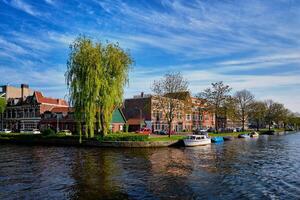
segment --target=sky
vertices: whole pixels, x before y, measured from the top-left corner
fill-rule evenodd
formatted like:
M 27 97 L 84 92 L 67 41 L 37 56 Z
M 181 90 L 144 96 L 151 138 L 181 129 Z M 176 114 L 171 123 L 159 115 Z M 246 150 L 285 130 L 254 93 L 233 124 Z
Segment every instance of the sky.
M 125 89 L 125 97 L 131 97 L 141 92 L 150 93 L 153 81 L 159 79 L 167 72 L 180 71 L 189 82 L 189 88 L 194 95 L 209 87 L 212 82 L 222 81 L 232 87 L 232 93 L 242 89 L 247 89 L 255 95 L 257 100 L 271 99 L 285 104 L 291 111 L 300 112 L 300 1 L 294 0 L 274 0 L 270 1 L 254 0 L 201 0 L 197 1 L 175 0 L 130 0 L 126 1 L 114 0 L 74 0 L 70 1 L 54 0 L 0 0 L 0 84 L 18 85 L 22 83 L 27 83 L 33 88 L 41 91 L 47 96 L 67 98 L 67 90 L 64 76 L 70 43 L 81 34 L 91 37 L 94 41 L 103 42 L 118 42 L 122 48 L 127 50 L 135 61 L 129 76 L 129 84 Z

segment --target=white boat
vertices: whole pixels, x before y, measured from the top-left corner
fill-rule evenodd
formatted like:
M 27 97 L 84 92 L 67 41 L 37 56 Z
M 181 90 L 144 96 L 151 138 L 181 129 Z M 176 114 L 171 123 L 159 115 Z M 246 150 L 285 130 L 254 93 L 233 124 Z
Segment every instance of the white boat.
M 185 146 L 189 146 L 189 147 L 193 146 L 206 145 L 211 143 L 211 139 L 209 138 L 205 135 L 192 135 L 188 136 L 185 140 L 184 138 L 184 142 Z
M 248 134 L 241 134 L 237 137 L 242 138 L 250 138 L 250 135 Z
M 253 132 L 249 135 L 252 137 L 259 137 L 259 134 L 257 132 Z

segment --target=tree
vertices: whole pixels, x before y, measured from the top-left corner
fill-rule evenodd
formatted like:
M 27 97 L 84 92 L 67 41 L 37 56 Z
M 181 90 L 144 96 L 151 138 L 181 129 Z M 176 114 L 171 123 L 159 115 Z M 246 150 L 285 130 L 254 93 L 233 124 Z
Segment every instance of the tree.
M 234 99 L 236 103 L 236 115 L 238 119 L 242 124 L 242 129 L 244 132 L 245 128 L 245 123 L 249 116 L 249 114 L 251 110 L 251 106 L 254 100 L 254 95 L 250 92 L 247 90 L 240 90 L 242 91 L 237 91 L 234 95 Z
M 155 95 L 156 101 L 157 102 L 153 105 L 155 109 L 159 110 L 163 110 L 162 111 L 167 121 L 168 125 L 168 132 L 169 138 L 171 133 L 172 123 L 174 119 L 176 114 L 184 109 L 185 109 L 187 98 L 188 94 L 189 96 L 188 87 L 188 83 L 179 72 L 175 72 L 173 73 L 169 73 L 165 74 L 164 78 L 154 82 L 151 88 Z
M 278 124 L 280 120 L 283 120 L 286 110 L 284 107 L 284 105 L 273 101 L 274 100 L 267 100 L 265 101 L 266 105 L 266 114 L 265 119 L 268 124 L 269 128 L 269 130 L 271 130 L 271 126 L 275 121 Z
M 79 127 L 79 132 L 81 137 L 82 121 L 84 121 L 86 125 L 86 129 L 85 133 L 86 137 L 94 137 L 94 132 L 96 121 L 100 124 L 101 133 L 106 135 L 114 108 L 119 106 L 122 100 L 124 87 L 128 80 L 128 73 L 130 66 L 133 62 L 129 54 L 120 48 L 118 44 L 107 44 L 95 43 L 90 39 L 84 36 L 79 36 L 70 46 L 70 52 L 67 64 L 67 70 L 65 75 L 69 93 L 70 104 L 75 108 L 75 117 Z
M 251 108 L 249 114 L 249 118 L 254 121 L 256 122 L 256 128 L 258 132 L 259 130 L 260 125 L 264 119 L 266 115 L 266 110 L 267 110 L 265 102 L 258 101 L 254 101 L 250 107 Z
M 229 93 L 231 90 L 231 89 L 228 85 L 224 85 L 222 81 L 220 82 L 212 83 L 212 88 L 208 88 L 206 89 L 198 95 L 199 97 L 207 100 L 207 103 L 209 110 L 215 114 L 215 128 L 218 133 L 218 125 L 217 120 L 218 122 L 219 113 L 220 115 L 223 109 L 224 111 L 224 106 L 226 102 L 229 97 Z
M 0 106 L 1 120 L 1 130 L 3 130 L 3 114 L 6 108 L 6 105 L 7 103 L 5 98 L 0 97 Z

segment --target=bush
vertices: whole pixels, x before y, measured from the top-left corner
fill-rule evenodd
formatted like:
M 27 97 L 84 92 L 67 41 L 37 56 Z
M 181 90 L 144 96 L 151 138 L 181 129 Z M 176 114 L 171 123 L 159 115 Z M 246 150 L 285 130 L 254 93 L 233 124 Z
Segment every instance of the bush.
M 53 129 L 49 128 L 48 128 L 42 131 L 43 136 L 44 135 L 54 135 L 55 133 L 55 131 Z
M 276 132 L 273 130 L 263 130 L 265 131 L 260 131 L 260 134 L 271 135 L 272 135 Z
M 109 134 L 103 137 L 104 136 L 99 136 L 97 139 L 100 141 L 147 141 L 149 137 L 148 135 L 131 134 L 125 133 L 111 133 L 113 134 Z

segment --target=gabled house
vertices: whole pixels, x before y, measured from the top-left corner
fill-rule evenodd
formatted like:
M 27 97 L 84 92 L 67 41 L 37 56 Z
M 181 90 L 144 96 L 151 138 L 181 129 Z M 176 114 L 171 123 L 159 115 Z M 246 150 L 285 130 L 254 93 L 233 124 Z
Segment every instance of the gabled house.
M 44 97 L 42 93 L 38 91 L 34 91 L 32 95 L 27 95 L 29 94 L 24 95 L 24 93 L 18 98 L 9 98 L 7 101 L 7 106 L 5 111 L 3 120 L 4 128 L 10 129 L 14 131 L 19 131 L 23 130 L 25 131 L 35 129 L 39 129 L 39 125 L 41 120 L 41 115 L 45 112 L 50 110 L 54 108 L 64 108 L 68 107 L 68 103 L 63 99 L 59 99 Z

